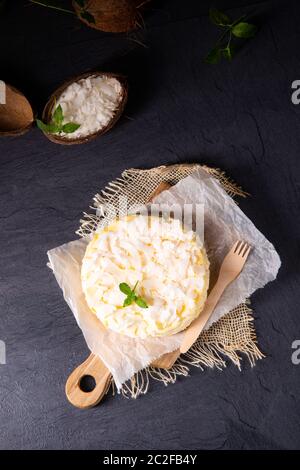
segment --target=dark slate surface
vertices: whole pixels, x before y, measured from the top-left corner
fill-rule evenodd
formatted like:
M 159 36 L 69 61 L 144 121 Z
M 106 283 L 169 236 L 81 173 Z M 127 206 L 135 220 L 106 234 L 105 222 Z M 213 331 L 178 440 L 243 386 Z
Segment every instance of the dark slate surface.
M 21 138 L 0 140 L 0 224 L 0 338 L 7 344 L 7 365 L 0 365 L 0 448 L 17 449 L 151 449 L 294 449 L 300 446 L 300 411 L 299 388 L 300 367 L 291 363 L 291 343 L 300 337 L 299 266 L 300 108 L 291 103 L 291 82 L 299 78 L 300 2 L 254 2 L 223 1 L 216 4 L 236 18 L 243 11 L 252 12 L 260 26 L 258 35 L 246 44 L 233 62 L 212 66 L 203 64 L 202 59 L 216 38 L 216 30 L 207 19 L 208 2 L 154 1 L 147 16 L 145 29 L 133 35 L 104 34 L 82 26 L 75 18 L 23 2 L 11 1 L 5 15 L 0 18 L 1 44 L 1 78 L 21 88 L 40 112 L 51 91 L 68 77 L 94 67 L 126 73 L 130 82 L 130 97 L 126 115 L 112 132 L 86 145 L 67 148 L 50 143 L 36 128 Z M 194 161 L 222 168 L 253 196 L 241 202 L 242 209 L 275 245 L 282 258 L 283 265 L 277 280 L 253 296 L 259 345 L 267 357 L 253 369 L 245 362 L 241 373 L 231 364 L 223 371 L 194 369 L 190 376 L 167 388 L 153 382 L 149 393 L 136 401 L 109 397 L 96 409 L 80 411 L 68 405 L 64 393 L 65 380 L 73 368 L 88 355 L 88 350 L 52 274 L 46 266 L 48 249 L 73 239 L 83 210 L 87 209 L 95 192 L 128 167 L 151 167 L 161 164 Z M 143 42 L 146 47 L 137 44 L 133 39 Z

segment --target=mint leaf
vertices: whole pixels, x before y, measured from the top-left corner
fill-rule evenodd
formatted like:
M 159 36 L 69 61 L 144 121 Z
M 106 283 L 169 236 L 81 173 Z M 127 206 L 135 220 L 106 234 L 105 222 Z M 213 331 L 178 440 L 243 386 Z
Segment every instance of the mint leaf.
M 142 308 L 148 308 L 148 306 L 146 302 L 142 297 L 138 296 L 135 294 L 135 290 L 138 284 L 138 280 L 134 286 L 133 291 L 127 283 L 120 283 L 119 286 L 120 291 L 126 295 L 127 296 L 124 301 L 123 303 L 123 307 L 125 307 L 133 303 L 133 300 L 137 305 Z
M 144 308 L 148 308 L 148 306 L 146 302 L 143 298 L 139 297 L 138 296 L 135 300 L 135 302 L 139 307 Z
M 232 34 L 237 37 L 240 38 L 249 38 L 254 36 L 258 28 L 254 25 L 246 22 L 241 22 L 232 27 Z
M 86 10 L 85 10 L 81 12 L 80 13 L 81 18 L 85 20 L 89 23 L 91 23 L 95 24 L 95 19 L 93 15 Z
M 135 299 L 136 299 L 136 295 L 131 293 L 131 294 L 127 296 L 123 303 L 123 307 L 128 307 L 129 304 L 130 306 Z
M 48 125 L 44 123 L 42 123 L 44 122 L 38 119 L 36 119 L 37 127 L 44 132 L 47 132 L 48 130 Z
M 225 26 L 230 25 L 231 21 L 229 17 L 225 14 L 214 8 L 210 8 L 209 12 L 209 16 L 212 23 L 219 26 Z
M 125 283 L 120 283 L 119 286 L 120 291 L 126 295 L 131 295 L 132 293 L 132 291 L 130 287 L 127 283 L 123 282 Z
M 56 133 L 60 131 L 60 127 L 57 126 L 57 125 L 50 123 L 51 124 L 46 124 L 42 121 L 38 119 L 36 119 L 36 122 L 39 129 L 46 133 Z
M 63 121 L 63 111 L 61 105 L 58 105 L 53 114 L 52 118 L 53 122 L 59 126 L 61 126 Z
M 61 130 L 66 133 L 72 133 L 76 131 L 80 126 L 80 124 L 78 124 L 70 122 L 71 123 L 66 123 L 66 124 L 62 126 Z
M 215 48 L 211 50 L 207 56 L 206 55 L 205 62 L 206 62 L 210 64 L 217 64 L 219 61 L 221 57 L 221 51 L 219 48 Z
M 61 132 L 61 127 L 56 125 L 56 124 L 51 123 L 49 124 L 48 125 L 48 133 L 57 133 Z
M 123 307 L 130 306 L 128 305 L 132 304 L 134 299 L 133 300 L 132 296 L 127 296 L 129 297 L 126 297 L 123 303 Z
M 205 62 L 212 64 L 217 64 L 222 57 L 231 62 L 235 52 L 235 42 L 237 42 L 235 38 L 249 38 L 255 35 L 258 27 L 243 20 L 248 16 L 244 14 L 234 21 L 233 21 L 225 14 L 214 8 L 209 9 L 209 15 L 210 19 L 215 25 L 223 27 L 223 31 L 212 50 L 209 53 L 205 59 Z
M 222 51 L 223 57 L 230 61 L 232 60 L 233 52 L 232 48 L 229 44 L 226 48 L 222 49 Z

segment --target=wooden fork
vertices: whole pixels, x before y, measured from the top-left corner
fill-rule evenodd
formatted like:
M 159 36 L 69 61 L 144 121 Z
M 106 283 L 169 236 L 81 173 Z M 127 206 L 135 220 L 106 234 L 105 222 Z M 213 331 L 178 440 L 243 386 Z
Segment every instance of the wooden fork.
M 250 252 L 251 248 L 248 244 L 242 241 L 237 241 L 223 260 L 220 270 L 217 282 L 211 291 L 206 301 L 204 308 L 198 318 L 192 322 L 190 326 L 186 329 L 180 349 L 178 349 L 170 353 L 165 354 L 152 363 L 152 366 L 169 369 L 171 368 L 181 353 L 187 352 L 197 339 L 202 331 L 214 310 L 221 296 L 226 288 L 241 272 Z
M 237 241 L 223 260 L 217 281 L 210 293 L 208 297 L 203 310 L 197 319 L 193 321 L 191 325 L 187 329 L 180 347 L 180 353 L 186 353 L 199 336 L 205 326 L 216 306 L 222 294 L 229 284 L 239 275 L 243 268 L 247 258 L 250 252 L 251 248 L 247 243 L 241 241 Z

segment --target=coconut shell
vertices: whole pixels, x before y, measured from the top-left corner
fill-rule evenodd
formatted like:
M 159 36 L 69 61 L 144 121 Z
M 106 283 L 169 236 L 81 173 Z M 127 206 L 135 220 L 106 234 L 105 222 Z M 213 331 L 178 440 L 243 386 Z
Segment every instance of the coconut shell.
M 44 132 L 45 136 L 51 141 L 58 144 L 67 145 L 81 144 L 86 143 L 110 130 L 116 123 L 121 116 L 126 105 L 128 93 L 128 85 L 125 77 L 117 74 L 96 71 L 94 72 L 89 72 L 81 74 L 67 81 L 54 92 L 49 99 L 43 111 L 42 120 L 46 123 L 50 123 L 52 117 L 53 109 L 61 95 L 69 85 L 82 79 L 94 76 L 99 76 L 104 75 L 108 77 L 116 78 L 120 82 L 122 89 L 122 95 L 121 100 L 116 110 L 114 115 L 109 123 L 98 131 L 83 137 L 73 138 L 75 139 L 66 138 L 57 134 L 52 134 Z
M 90 27 L 107 32 L 121 33 L 130 31 L 136 28 L 141 22 L 141 9 L 149 0 L 85 0 L 85 6 L 83 10 L 76 0 L 73 0 L 73 7 L 79 19 Z M 95 22 L 89 21 L 81 14 L 84 10 L 94 18 Z
M 17 89 L 10 85 L 6 84 L 5 96 L 6 100 L 6 104 L 0 104 L 0 136 L 14 136 L 21 135 L 28 131 L 34 120 L 34 114 L 31 105 L 25 96 Z

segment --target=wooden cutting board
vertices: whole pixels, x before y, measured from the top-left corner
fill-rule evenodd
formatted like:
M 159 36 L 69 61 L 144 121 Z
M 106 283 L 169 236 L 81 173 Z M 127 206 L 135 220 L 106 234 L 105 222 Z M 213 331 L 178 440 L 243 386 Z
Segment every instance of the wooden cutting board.
M 65 392 L 69 402 L 78 408 L 85 409 L 96 406 L 102 399 L 107 392 L 111 384 L 112 376 L 109 370 L 98 356 L 91 354 L 91 355 L 70 374 L 67 380 L 65 388 Z M 174 353 L 169 353 L 156 360 L 151 364 L 155 367 L 168 368 L 173 365 L 174 359 Z M 150 196 L 149 201 L 150 202 L 163 191 L 169 189 L 171 185 L 163 181 Z M 89 377 L 94 382 L 95 386 L 89 391 L 84 391 L 83 382 Z

